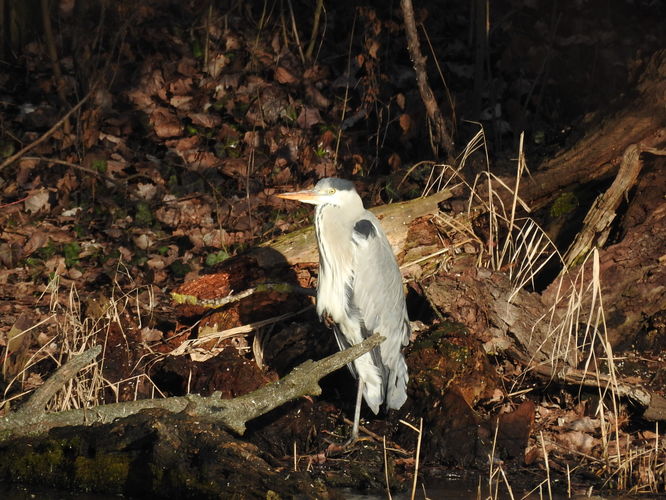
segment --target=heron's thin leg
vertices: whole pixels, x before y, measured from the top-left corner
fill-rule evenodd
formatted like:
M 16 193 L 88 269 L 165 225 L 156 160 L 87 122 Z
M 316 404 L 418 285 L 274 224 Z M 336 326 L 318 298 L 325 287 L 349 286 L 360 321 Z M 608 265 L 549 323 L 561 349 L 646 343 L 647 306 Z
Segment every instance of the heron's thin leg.
M 364 387 L 364 383 L 363 379 L 359 377 L 358 380 L 358 390 L 357 394 L 355 410 L 352 431 L 350 442 L 355 442 L 358 438 L 359 432 L 360 414 Z

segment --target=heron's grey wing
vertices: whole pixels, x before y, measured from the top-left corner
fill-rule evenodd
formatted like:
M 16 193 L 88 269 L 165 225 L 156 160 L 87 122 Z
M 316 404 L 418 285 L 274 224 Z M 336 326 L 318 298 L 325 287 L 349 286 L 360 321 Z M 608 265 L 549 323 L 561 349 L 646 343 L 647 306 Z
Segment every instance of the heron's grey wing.
M 391 247 L 378 219 L 367 210 L 356 222 L 352 233 L 353 249 L 353 274 L 352 292 L 349 296 L 350 305 L 357 309 L 368 335 L 377 332 L 387 338 L 380 346 L 381 359 L 386 377 L 386 400 L 389 407 L 398 408 L 403 404 L 406 398 L 407 368 L 400 348 L 409 343 L 410 327 L 406 309 L 401 275 Z

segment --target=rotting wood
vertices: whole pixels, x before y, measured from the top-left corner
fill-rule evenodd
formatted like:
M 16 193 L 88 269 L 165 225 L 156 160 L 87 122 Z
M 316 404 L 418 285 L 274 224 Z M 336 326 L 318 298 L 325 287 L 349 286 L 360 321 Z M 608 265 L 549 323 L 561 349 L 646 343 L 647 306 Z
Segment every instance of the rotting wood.
M 196 305 L 208 309 L 215 309 L 231 303 L 239 301 L 256 293 L 262 293 L 270 291 L 274 291 L 284 293 L 297 293 L 309 296 L 315 296 L 314 290 L 286 283 L 262 283 L 256 286 L 251 287 L 241 292 L 211 299 L 202 299 L 195 296 L 173 292 L 171 294 L 174 304 L 178 305 L 183 304 Z
M 666 266 L 664 266 L 664 248 L 666 248 L 666 199 L 651 203 L 643 221 L 629 229 L 620 241 L 599 250 L 599 268 L 604 315 L 608 338 L 612 346 L 630 342 L 640 330 L 645 320 L 666 307 Z M 544 303 L 552 303 L 556 298 L 567 292 L 556 279 L 541 295 Z M 582 281 L 589 284 L 593 279 L 593 266 L 585 265 Z M 592 297 L 587 295 L 582 307 L 589 307 Z M 663 179 L 663 168 L 657 172 L 659 179 Z M 579 267 L 569 272 L 579 272 Z M 632 203 L 641 201 L 635 199 Z
M 467 326 L 475 337 L 485 341 L 484 348 L 490 352 L 503 352 L 526 367 L 526 370 L 564 384 L 613 390 L 617 396 L 627 399 L 643 410 L 643 416 L 647 421 L 666 420 L 666 398 L 639 385 L 618 380 L 611 388 L 612 382 L 608 376 L 585 372 L 575 368 L 576 353 L 572 349 L 563 351 L 559 355 L 554 351 L 558 340 L 553 328 L 561 314 L 556 309 L 551 317 L 547 312 L 549 308 L 540 295 L 522 290 L 512 295 L 510 281 L 503 273 L 482 269 L 469 269 L 455 276 L 437 275 L 426 287 L 426 293 L 431 303 L 447 312 L 451 317 Z
M 553 315 L 547 314 L 549 308 L 543 301 L 540 295 L 522 290 L 515 292 L 514 287 L 505 273 L 481 268 L 468 268 L 464 269 L 454 269 L 449 273 L 439 275 L 424 283 L 425 292 L 430 303 L 460 323 L 465 324 L 475 337 L 483 341 L 486 352 L 509 352 L 513 358 L 525 363 L 552 363 L 556 366 L 572 366 L 576 364 L 577 354 L 573 345 L 568 348 L 557 345 L 557 338 L 553 334 L 552 324 L 557 322 L 557 310 Z
M 148 399 L 103 405 L 54 413 L 41 411 L 15 412 L 0 418 L 0 442 L 17 437 L 44 435 L 52 428 L 76 425 L 88 425 L 111 422 L 116 419 L 126 417 L 148 409 L 161 409 L 176 413 L 185 411 L 190 416 L 220 423 L 240 435 L 244 433 L 247 422 L 301 396 L 321 394 L 321 389 L 318 383 L 321 378 L 346 365 L 380 344 L 385 339 L 377 333 L 358 344 L 316 362 L 310 360 L 298 366 L 283 378 L 248 394 L 231 399 L 221 399 L 217 393 L 207 397 L 192 394 L 186 396 L 161 399 Z M 41 402 L 43 397 L 37 398 Z

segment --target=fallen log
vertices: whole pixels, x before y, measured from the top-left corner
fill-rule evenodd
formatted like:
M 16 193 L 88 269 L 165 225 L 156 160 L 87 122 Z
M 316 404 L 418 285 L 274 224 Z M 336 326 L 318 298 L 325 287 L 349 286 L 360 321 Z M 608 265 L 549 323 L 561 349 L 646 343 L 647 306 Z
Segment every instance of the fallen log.
M 319 380 L 379 345 L 384 340 L 379 334 L 375 334 L 358 344 L 316 362 L 310 361 L 301 364 L 285 377 L 248 394 L 232 399 L 221 399 L 218 393 L 208 397 L 191 394 L 186 396 L 161 399 L 148 399 L 117 403 L 53 413 L 37 409 L 35 400 L 40 404 L 45 403 L 43 393 L 33 395 L 34 400 L 28 402 L 29 412 L 18 411 L 0 418 L 0 442 L 19 437 L 44 435 L 54 428 L 67 426 L 103 424 L 132 415 L 144 410 L 155 409 L 166 410 L 173 413 L 185 412 L 192 417 L 218 423 L 240 435 L 244 433 L 247 422 L 274 409 L 287 402 L 306 395 L 320 395 Z M 95 348 L 83 355 L 85 364 L 75 358 L 69 362 L 76 366 L 87 365 L 93 356 L 88 353 L 99 354 L 99 349 Z M 64 384 L 77 373 L 66 365 L 60 369 L 61 375 L 64 371 L 68 376 L 59 376 L 58 381 Z M 46 392 L 50 393 L 53 388 L 52 384 Z
M 437 213 L 439 203 L 452 197 L 450 190 L 442 190 L 432 195 L 403 202 L 380 206 L 369 209 L 380 220 L 395 254 L 401 253 L 407 239 L 410 223 L 418 218 Z M 313 226 L 309 226 L 300 230 L 286 234 L 249 251 L 249 256 L 256 258 L 258 264 L 263 268 L 268 268 L 286 263 L 291 266 L 303 263 L 317 263 L 319 259 L 317 245 Z
M 615 180 L 605 193 L 598 197 L 589 211 L 583 222 L 583 227 L 569 248 L 564 258 L 567 267 L 571 267 L 586 257 L 589 252 L 594 246 L 601 247 L 605 244 L 612 227 L 610 226 L 616 217 L 618 207 L 623 199 L 635 185 L 642 168 L 642 162 L 640 157 L 643 152 L 659 155 L 666 155 L 666 151 L 662 151 L 646 147 L 641 144 L 632 144 L 625 150 L 620 168 Z M 666 137 L 666 130 L 661 130 L 660 135 Z
M 666 308 L 666 268 L 664 264 L 664 249 L 666 245 L 666 201 L 663 197 L 663 177 L 666 172 L 666 161 L 662 158 L 655 158 L 653 167 L 644 180 L 639 180 L 637 189 L 630 201 L 628 212 L 634 212 L 630 226 L 623 223 L 618 241 L 599 249 L 599 274 L 608 338 L 612 346 L 630 343 L 640 330 L 646 319 Z M 615 217 L 614 205 L 626 197 L 626 192 L 618 192 L 624 181 L 612 185 L 606 193 L 602 194 L 586 218 L 586 223 L 576 240 L 569 254 L 573 263 L 577 264 L 592 245 L 603 245 L 610 230 L 609 223 Z M 542 294 L 545 301 L 552 303 L 554 297 L 565 292 L 555 280 Z M 636 153 L 638 149 L 628 148 L 628 156 L 631 160 L 626 168 L 633 173 L 640 168 L 641 161 Z M 585 266 L 583 270 L 585 274 L 584 281 L 588 282 L 593 279 L 591 266 Z M 567 272 L 578 272 L 579 264 Z
M 465 325 L 475 337 L 484 342 L 485 351 L 490 353 L 507 352 L 513 358 L 524 364 L 550 364 L 556 366 L 572 366 L 576 364 L 578 353 L 575 346 L 561 344 L 553 333 L 553 324 L 559 320 L 559 312 L 555 310 L 553 315 L 548 314 L 550 307 L 544 302 L 539 294 L 521 290 L 515 291 L 511 282 L 505 273 L 479 268 L 454 269 L 450 273 L 440 274 L 424 282 L 423 286 L 429 302 L 455 320 Z
M 618 396 L 626 399 L 634 405 L 642 410 L 642 417 L 649 421 L 666 421 L 666 398 L 657 393 L 637 384 L 615 379 L 606 375 L 596 374 L 592 375 L 580 369 L 566 368 L 556 371 L 547 365 L 533 366 L 533 371 L 551 381 L 561 384 L 579 388 L 584 387 L 599 389 L 603 392 L 612 391 Z

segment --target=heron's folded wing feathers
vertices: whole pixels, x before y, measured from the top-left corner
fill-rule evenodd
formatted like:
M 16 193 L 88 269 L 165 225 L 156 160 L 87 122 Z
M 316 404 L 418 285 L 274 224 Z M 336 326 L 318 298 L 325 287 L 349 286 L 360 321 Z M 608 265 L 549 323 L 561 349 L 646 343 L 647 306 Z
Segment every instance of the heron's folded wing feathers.
M 409 337 L 409 324 L 405 307 L 401 275 L 394 254 L 378 220 L 369 211 L 355 223 L 352 239 L 357 251 L 353 252 L 354 260 L 353 267 L 354 279 L 352 285 L 352 292 L 349 296 L 350 305 L 358 310 L 369 333 L 378 332 L 387 337 L 387 342 L 396 341 L 403 345 L 407 345 Z

